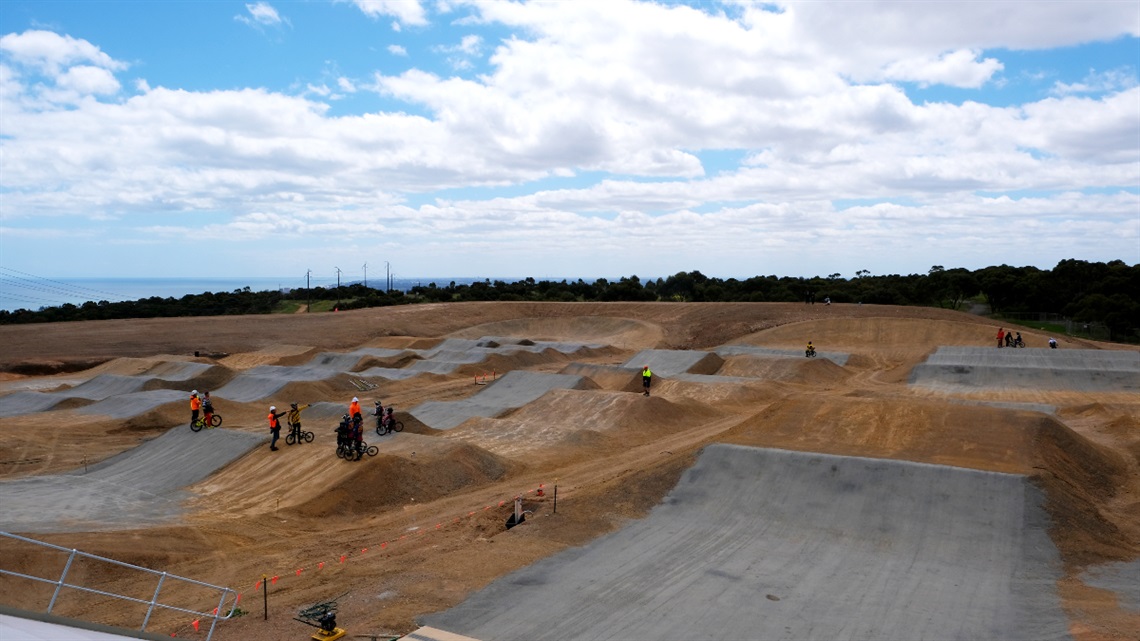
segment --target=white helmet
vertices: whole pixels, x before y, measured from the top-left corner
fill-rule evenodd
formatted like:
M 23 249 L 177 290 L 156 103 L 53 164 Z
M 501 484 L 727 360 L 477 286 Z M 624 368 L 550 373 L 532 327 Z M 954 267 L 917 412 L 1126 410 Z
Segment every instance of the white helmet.
M 194 396 L 198 395 L 198 391 L 197 390 L 193 390 L 191 393 L 192 396 Z
M 352 402 L 358 402 L 358 398 L 357 397 L 353 397 L 352 400 Z
M 269 410 L 271 411 L 275 411 L 276 409 L 276 407 L 274 406 L 270 406 Z

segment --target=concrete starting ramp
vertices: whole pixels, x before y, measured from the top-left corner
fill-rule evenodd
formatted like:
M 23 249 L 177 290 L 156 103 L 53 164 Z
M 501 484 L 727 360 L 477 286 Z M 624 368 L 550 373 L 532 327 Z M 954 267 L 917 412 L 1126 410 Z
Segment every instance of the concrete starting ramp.
M 633 371 L 640 372 L 644 366 L 648 366 L 655 376 L 673 376 L 686 373 L 703 374 L 712 374 L 723 364 L 723 360 L 711 352 L 688 350 L 668 350 L 653 349 L 641 351 L 622 366 Z
M 1140 392 L 1140 351 L 1035 349 L 1023 348 L 941 347 L 924 362 L 912 370 L 909 382 L 913 386 L 945 391 L 962 391 L 1000 389 L 1066 390 L 1092 392 Z
M 173 522 L 182 512 L 182 502 L 190 496 L 182 489 L 208 476 L 266 440 L 265 436 L 222 429 L 210 429 L 195 433 L 186 426 L 180 426 L 135 448 L 83 469 L 64 474 L 29 477 L 0 482 L 0 494 L 3 498 L 3 508 L 0 512 L 0 531 L 35 533 L 127 529 Z
M 665 500 L 648 517 L 581 548 L 570 549 L 501 578 L 452 609 L 422 618 L 421 624 L 487 641 L 580 639 L 1070 639 L 1055 587 L 1062 574 L 1059 554 L 1046 533 L 1050 525 L 1042 493 L 1023 476 L 914 463 L 762 449 L 718 444 L 707 447 Z
M 487 386 L 475 396 L 458 401 L 428 401 L 412 409 L 410 414 L 433 429 L 452 429 L 472 417 L 495 417 L 508 410 L 517 408 L 527 404 L 553 389 L 580 389 L 587 384 L 583 377 L 574 375 L 539 373 L 520 370 L 510 372 Z

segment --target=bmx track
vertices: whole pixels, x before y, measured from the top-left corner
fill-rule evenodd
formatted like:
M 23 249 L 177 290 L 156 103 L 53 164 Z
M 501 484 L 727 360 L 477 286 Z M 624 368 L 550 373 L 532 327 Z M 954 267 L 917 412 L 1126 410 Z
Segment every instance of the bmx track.
M 1048 536 L 1043 494 L 1022 476 L 913 463 L 762 449 L 718 444 L 708 446 L 666 499 L 649 516 L 591 544 L 550 557 L 496 581 L 451 610 L 422 618 L 424 624 L 486 641 L 525 639 L 868 639 L 1069 639 L 1068 625 L 1053 587 L 1061 574 L 1059 555 Z

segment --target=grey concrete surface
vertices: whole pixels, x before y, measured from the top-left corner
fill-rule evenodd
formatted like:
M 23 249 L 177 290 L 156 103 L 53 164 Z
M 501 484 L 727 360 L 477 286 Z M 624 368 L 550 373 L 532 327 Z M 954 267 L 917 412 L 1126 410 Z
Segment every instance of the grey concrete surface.
M 914 386 L 945 391 L 964 391 L 997 387 L 1003 389 L 1033 389 L 1101 392 L 1140 391 L 1140 352 L 1119 350 L 1073 350 L 1024 348 L 940 347 L 935 353 L 912 370 L 909 383 Z
M 566 550 L 498 580 L 450 610 L 421 618 L 420 624 L 485 640 L 640 639 L 1070 639 L 1054 584 L 1062 573 L 1058 552 L 1046 533 L 1050 524 L 1041 492 L 1021 476 L 905 462 L 751 448 L 720 444 L 707 447 L 665 500 L 650 515 L 584 547 Z
M 3 498 L 3 508 L 0 512 L 0 530 L 19 533 L 34 533 L 125 529 L 174 521 L 182 513 L 181 502 L 189 496 L 183 488 L 208 476 L 266 440 L 266 436 L 243 433 L 219 428 L 193 433 L 188 426 L 179 426 L 139 446 L 96 464 L 65 474 L 39 476 L 0 481 L 0 494 Z
M 127 376 L 107 374 L 101 374 L 68 389 L 52 392 L 17 392 L 0 398 L 0 418 L 48 410 L 66 399 L 79 398 L 95 401 L 140 390 L 150 379 L 146 377 Z
M 188 407 L 188 395 L 186 391 L 178 390 L 149 390 L 113 396 L 76 409 L 76 413 L 87 414 L 103 415 L 113 418 L 128 418 L 136 416 L 168 403 L 179 402 Z
M 521 371 L 511 371 L 501 378 L 489 384 L 476 395 L 459 401 L 428 401 L 410 410 L 411 415 L 433 429 L 452 429 L 472 417 L 495 417 L 510 409 L 521 407 L 553 389 L 576 389 L 585 384 L 585 379 L 579 376 Z
M 715 356 L 710 352 L 695 350 L 674 350 L 652 349 L 650 350 L 643 350 L 624 363 L 623 367 L 629 368 L 632 373 L 640 372 L 644 366 L 648 365 L 654 376 L 666 377 L 689 372 L 703 361 Z M 701 372 L 707 374 L 710 372 Z
M 1129 562 L 1123 562 L 1104 564 L 1090 568 L 1083 573 L 1081 577 L 1082 581 L 1091 586 L 1115 592 L 1119 603 L 1124 608 L 1140 613 L 1140 559 Z

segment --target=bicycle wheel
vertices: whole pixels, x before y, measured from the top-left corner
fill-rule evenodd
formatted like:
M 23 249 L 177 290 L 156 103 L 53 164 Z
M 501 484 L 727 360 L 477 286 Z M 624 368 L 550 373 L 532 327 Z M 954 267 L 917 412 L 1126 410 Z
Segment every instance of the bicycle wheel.
M 366 452 L 369 456 L 376 456 L 379 451 L 378 446 L 372 445 L 367 447 Z
M 404 428 L 404 424 L 400 421 L 396 421 L 392 423 L 392 430 L 396 432 L 402 432 Z
M 222 425 L 223 420 L 220 414 L 213 414 L 210 423 L 211 427 L 218 427 Z
M 307 431 L 302 432 L 302 437 L 306 443 L 312 443 L 315 437 L 314 433 Z
M 339 459 L 344 457 L 345 448 L 342 444 L 338 444 L 336 451 L 336 455 Z
M 191 429 L 193 432 L 197 432 L 203 429 L 204 425 L 203 419 L 199 418 L 191 423 Z
M 296 435 L 292 432 L 290 432 L 285 439 L 286 444 L 291 446 L 297 442 Z
M 381 425 L 377 425 L 375 429 L 376 433 L 381 436 L 385 434 L 384 428 Z

